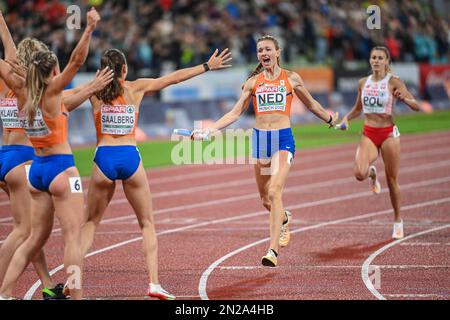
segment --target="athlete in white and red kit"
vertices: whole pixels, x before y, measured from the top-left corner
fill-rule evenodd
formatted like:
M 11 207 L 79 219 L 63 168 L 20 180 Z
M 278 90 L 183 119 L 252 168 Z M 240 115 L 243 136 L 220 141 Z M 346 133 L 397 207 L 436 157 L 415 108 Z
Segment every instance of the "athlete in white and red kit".
M 382 46 L 372 48 L 370 55 L 370 62 L 372 74 L 359 80 L 358 87 L 358 93 L 355 105 L 338 126 L 342 128 L 349 128 L 348 122 L 359 116 L 362 110 L 365 116 L 363 133 L 356 153 L 354 171 L 357 180 L 362 181 L 368 178 L 374 194 L 380 194 L 381 188 L 377 176 L 376 168 L 372 164 L 378 157 L 380 150 L 384 163 L 387 182 L 394 213 L 393 239 L 399 239 L 404 237 L 403 222 L 400 216 L 400 191 L 397 178 L 399 169 L 400 151 L 400 133 L 394 122 L 392 115 L 396 99 L 401 100 L 414 111 L 419 111 L 419 105 L 401 80 L 390 73 L 390 55 L 388 49 Z

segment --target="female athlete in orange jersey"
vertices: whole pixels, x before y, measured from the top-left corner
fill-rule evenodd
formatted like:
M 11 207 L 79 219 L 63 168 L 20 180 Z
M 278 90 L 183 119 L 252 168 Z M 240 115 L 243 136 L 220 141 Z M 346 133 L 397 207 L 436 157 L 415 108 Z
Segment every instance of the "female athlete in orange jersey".
M 257 56 L 260 63 L 244 84 L 241 96 L 231 111 L 218 120 L 209 128 L 194 132 L 193 139 L 201 139 L 235 122 L 246 109 L 251 98 L 255 109 L 256 121 L 252 139 L 253 156 L 257 161 L 254 167 L 256 180 L 263 205 L 270 213 L 270 244 L 268 252 L 262 259 L 262 265 L 273 267 L 277 265 L 278 247 L 288 245 L 290 237 L 288 226 L 290 218 L 290 212 L 284 210 L 282 202 L 282 192 L 295 152 L 295 144 L 291 129 L 290 116 L 290 105 L 294 92 L 312 113 L 324 121 L 331 127 L 337 119 L 337 114 L 331 115 L 314 99 L 306 89 L 301 78 L 297 73 L 283 69 L 279 65 L 280 50 L 278 42 L 274 37 L 266 35 L 257 40 Z
M 83 206 L 83 196 L 79 174 L 74 164 L 72 152 L 67 140 L 67 128 L 68 120 L 63 101 L 63 89 L 72 79 L 87 57 L 92 32 L 100 18 L 94 8 L 87 15 L 87 26 L 65 69 L 60 73 L 56 56 L 51 51 L 41 51 L 34 53 L 26 78 L 26 87 L 16 91 L 19 109 L 19 120 L 35 150 L 35 154 L 30 170 L 29 177 L 31 196 L 31 234 L 27 239 L 16 251 L 9 266 L 0 290 L 0 297 L 10 297 L 17 280 L 34 255 L 42 248 L 51 233 L 53 222 L 53 211 L 54 209 L 61 225 L 64 241 L 64 263 L 66 272 L 76 276 L 73 283 L 69 283 L 70 294 L 73 299 L 82 299 L 82 271 L 83 257 L 81 247 L 81 228 L 84 221 Z
M 138 119 L 139 107 L 145 93 L 158 91 L 170 85 L 184 81 L 201 74 L 210 69 L 215 70 L 229 67 L 226 63 L 231 60 L 227 48 L 218 55 L 217 49 L 207 63 L 193 67 L 182 69 L 156 79 L 138 79 L 134 81 L 125 81 L 127 74 L 127 66 L 126 59 L 123 53 L 115 49 L 109 49 L 103 55 L 101 61 L 101 68 L 108 66 L 114 71 L 114 80 L 106 88 L 92 96 L 91 100 L 97 133 L 97 148 L 88 193 L 87 203 L 88 221 L 84 226 L 82 234 L 83 246 L 83 253 L 87 253 L 93 242 L 95 230 L 115 191 L 116 180 L 122 180 L 124 192 L 135 212 L 143 235 L 143 244 L 150 283 L 147 295 L 161 299 L 175 299 L 175 296 L 167 292 L 160 286 L 158 276 L 157 241 L 153 219 L 151 195 L 146 174 L 136 145 L 135 130 Z
M 372 163 L 377 159 L 380 151 L 385 165 L 385 172 L 394 213 L 393 239 L 398 239 L 404 237 L 403 224 L 400 215 L 400 191 L 397 179 L 399 167 L 400 153 L 400 134 L 394 123 L 392 115 L 396 98 L 402 100 L 414 111 L 420 111 L 420 106 L 401 80 L 390 73 L 390 55 L 387 47 L 379 46 L 372 49 L 370 55 L 370 63 L 373 74 L 358 81 L 358 93 L 355 105 L 352 109 L 343 119 L 339 127 L 348 128 L 348 122 L 359 116 L 362 110 L 365 116 L 364 128 L 362 137 L 356 152 L 354 171 L 357 180 L 362 181 L 369 178 L 373 193 L 378 194 L 381 190 L 376 174 L 376 170 Z
M 20 89 L 25 83 L 26 72 L 19 75 L 24 81 L 13 82 L 13 85 L 19 85 L 19 87 L 8 88 L 1 77 L 0 80 L 0 115 L 3 125 L 3 141 L 1 150 L 2 154 L 0 162 L 0 182 L 9 195 L 13 222 L 13 229 L 4 241 L 0 249 L 0 284 L 2 283 L 5 273 L 15 251 L 26 239 L 30 233 L 30 204 L 31 198 L 26 177 L 25 166 L 29 165 L 34 155 L 34 149 L 20 124 L 17 116 L 18 110 L 14 90 Z M 36 39 L 26 38 L 19 42 L 16 50 L 14 42 L 0 10 L 0 35 L 5 51 L 5 59 L 12 61 L 18 59 L 19 67 L 24 68 L 31 64 L 31 56 L 38 51 L 48 51 L 47 46 Z M 108 73 L 98 73 L 95 79 L 89 83 L 71 90 L 64 91 L 64 102 L 69 110 L 76 107 L 89 97 L 89 92 L 94 92 L 102 88 L 110 79 Z M 64 298 L 62 291 L 62 285 L 55 285 L 49 275 L 43 250 L 39 250 L 32 262 L 43 286 L 42 292 L 44 299 L 57 299 Z M 0 66 L 0 74 L 7 74 L 11 68 L 3 62 Z

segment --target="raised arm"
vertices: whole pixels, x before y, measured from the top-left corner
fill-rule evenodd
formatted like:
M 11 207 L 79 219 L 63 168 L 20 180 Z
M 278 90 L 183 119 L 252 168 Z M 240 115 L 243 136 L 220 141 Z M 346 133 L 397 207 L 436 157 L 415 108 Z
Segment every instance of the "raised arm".
M 16 57 L 16 47 L 13 40 L 8 28 L 5 20 L 1 10 L 0 11 L 0 34 L 2 43 L 5 50 L 5 59 L 15 59 Z
M 79 106 L 86 100 L 90 98 L 94 93 L 101 90 L 109 83 L 113 80 L 113 70 L 111 70 L 107 67 L 106 67 L 100 71 L 97 71 L 95 78 L 91 81 L 85 84 L 79 86 L 73 89 L 65 90 L 63 92 L 63 100 L 66 107 L 69 112 L 73 111 L 75 109 Z
M 139 79 L 133 82 L 133 88 L 138 92 L 143 93 L 151 91 L 158 91 L 171 85 L 179 83 L 199 75 L 208 71 L 209 70 L 217 70 L 230 67 L 232 66 L 225 64 L 232 60 L 228 47 L 219 54 L 217 48 L 207 63 L 188 68 L 181 69 L 167 75 L 154 79 L 145 78 Z
M 392 77 L 390 80 L 393 85 L 393 96 L 398 99 L 404 102 L 411 109 L 415 111 L 420 111 L 420 105 L 409 91 L 403 81 L 402 81 L 397 77 Z
M 48 92 L 59 92 L 63 90 L 71 81 L 76 74 L 79 69 L 84 63 L 87 57 L 89 50 L 89 46 L 92 34 L 96 26 L 98 21 L 100 20 L 100 16 L 94 8 L 90 8 L 92 9 L 87 13 L 87 25 L 84 32 L 77 45 L 73 51 L 67 65 L 62 72 L 53 79 L 50 83 L 47 89 Z
M 293 72 L 289 72 L 289 80 L 292 86 L 295 93 L 305 106 L 313 113 L 319 118 L 321 119 L 329 125 L 331 128 L 337 120 L 338 117 L 338 113 L 331 115 L 314 99 L 306 88 L 302 79 L 297 73 Z
M 0 76 L 4 81 L 8 87 L 16 93 L 20 90 L 24 89 L 25 85 L 25 79 L 15 72 L 9 63 L 8 63 L 2 59 L 0 59 Z

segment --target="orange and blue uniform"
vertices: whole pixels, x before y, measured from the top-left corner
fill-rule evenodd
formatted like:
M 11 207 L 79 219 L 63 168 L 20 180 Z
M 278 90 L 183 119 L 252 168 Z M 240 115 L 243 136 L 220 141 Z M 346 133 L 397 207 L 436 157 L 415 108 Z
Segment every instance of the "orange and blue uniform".
M 377 82 L 373 81 L 371 76 L 368 77 L 362 89 L 361 96 L 361 100 L 364 114 L 383 114 L 392 115 L 395 102 L 395 99 L 389 89 L 389 81 L 392 75 L 388 73 L 385 78 Z M 383 128 L 377 128 L 364 125 L 363 134 L 369 138 L 374 143 L 377 148 L 380 148 L 384 141 L 390 137 L 399 137 L 400 135 L 397 127 L 393 124 Z
M 120 137 L 127 136 L 134 139 L 138 116 L 138 112 L 136 106 L 128 104 L 124 96 L 120 95 L 108 104 L 102 104 L 99 110 L 94 113 L 94 119 L 97 135 L 97 139 L 99 143 L 104 136 Z M 112 181 L 117 180 L 125 180 L 132 176 L 138 169 L 141 159 L 137 146 L 131 145 L 98 146 L 95 154 L 94 161 L 105 176 Z
M 59 116 L 53 118 L 49 118 L 43 115 L 40 109 L 37 110 L 35 118 L 32 124 L 28 123 L 26 115 L 23 111 L 19 112 L 19 120 L 23 129 L 24 129 L 34 148 L 49 148 L 53 146 L 67 142 L 68 118 L 68 111 L 62 102 Z M 42 191 L 48 191 L 51 183 L 57 175 L 69 168 L 75 166 L 74 158 L 72 154 L 54 154 L 56 155 L 40 156 L 35 155 L 29 173 L 29 180 L 31 185 L 35 188 Z
M 278 78 L 270 81 L 264 78 L 264 73 L 260 73 L 257 77 L 252 92 L 252 99 L 255 115 L 277 114 L 290 116 L 293 93 L 293 89 L 288 79 L 288 75 L 286 70 L 282 69 Z M 289 151 L 293 157 L 295 153 L 295 143 L 291 128 L 285 128 L 277 130 L 262 130 L 254 128 L 252 138 L 252 156 L 257 159 L 271 158 L 277 151 L 284 150 Z
M 1 149 L 0 162 L 0 181 L 4 181 L 8 173 L 16 167 L 32 160 L 34 155 L 34 150 L 31 146 L 15 144 L 13 145 L 3 145 Z M 0 99 L 0 117 L 1 117 L 4 134 L 12 132 L 17 132 L 25 134 L 23 129 L 20 125 L 18 117 L 18 113 L 17 100 L 12 90 L 9 90 L 4 98 Z

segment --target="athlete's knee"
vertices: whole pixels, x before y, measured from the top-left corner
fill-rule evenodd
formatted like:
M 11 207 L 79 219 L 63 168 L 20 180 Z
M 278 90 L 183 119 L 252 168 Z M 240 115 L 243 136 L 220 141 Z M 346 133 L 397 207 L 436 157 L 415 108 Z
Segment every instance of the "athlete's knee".
M 355 178 L 359 181 L 361 181 L 365 180 L 368 176 L 368 168 L 362 168 L 361 166 L 357 165 L 355 165 L 354 170 L 354 174 Z
M 387 176 L 386 178 L 387 184 L 389 188 L 397 188 L 399 187 L 397 177 L 395 176 Z
M 148 216 L 142 217 L 138 217 L 138 222 L 139 226 L 141 229 L 148 228 L 154 228 L 154 224 L 153 219 L 149 214 Z
M 268 192 L 268 197 L 271 203 L 275 200 L 281 198 L 282 187 L 281 184 L 277 184 L 277 183 L 270 186 Z
M 21 244 L 27 240 L 27 239 L 30 235 L 30 228 L 27 228 L 20 226 L 14 228 L 12 234 L 11 232 L 11 236 L 13 236 L 16 242 Z
M 28 247 L 31 252 L 36 252 L 41 248 L 43 247 L 47 239 L 47 237 L 42 233 L 35 232 L 31 231 L 30 235 L 28 236 L 24 242 L 24 244 Z

